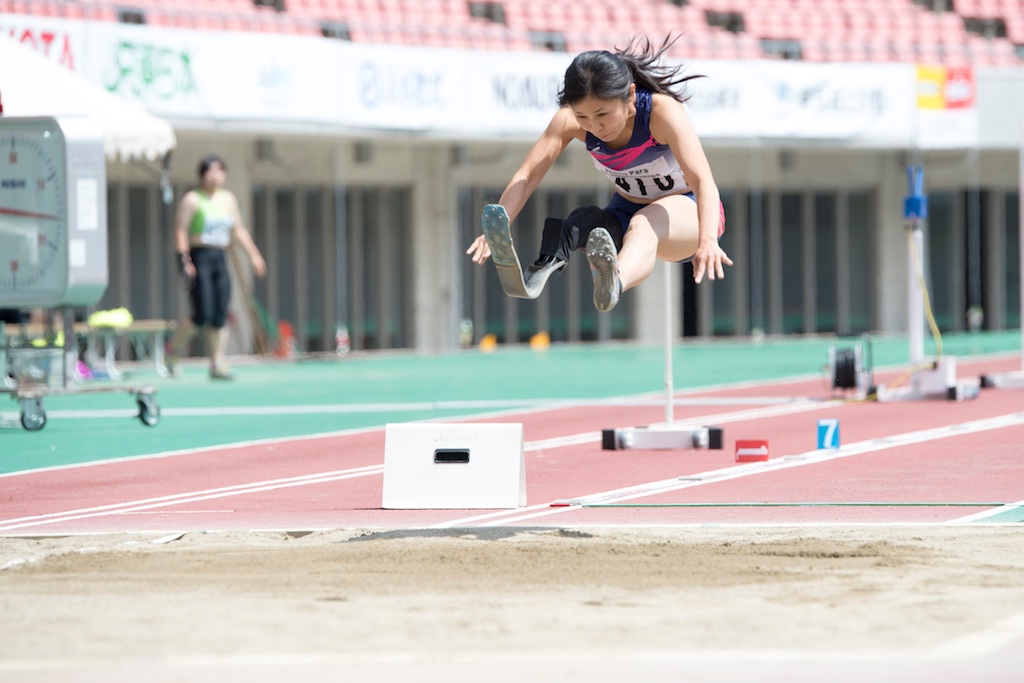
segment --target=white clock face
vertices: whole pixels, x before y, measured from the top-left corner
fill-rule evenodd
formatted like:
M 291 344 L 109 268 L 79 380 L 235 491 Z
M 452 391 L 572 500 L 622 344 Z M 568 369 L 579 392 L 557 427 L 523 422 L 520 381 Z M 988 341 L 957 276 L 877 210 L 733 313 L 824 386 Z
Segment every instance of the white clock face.
M 67 199 L 65 175 L 65 152 L 63 136 L 58 126 L 46 121 L 6 122 L 0 117 L 0 307 L 45 305 L 51 301 L 56 301 L 67 287 L 68 277 L 67 243 Z

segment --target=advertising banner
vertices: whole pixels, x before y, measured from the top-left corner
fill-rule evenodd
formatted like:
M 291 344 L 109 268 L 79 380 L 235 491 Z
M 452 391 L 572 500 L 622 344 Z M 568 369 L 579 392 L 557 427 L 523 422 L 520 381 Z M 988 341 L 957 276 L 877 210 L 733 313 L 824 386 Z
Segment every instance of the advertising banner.
M 0 14 L 0 32 L 21 44 L 32 49 L 50 61 L 73 71 L 78 71 L 81 60 L 85 33 L 91 25 L 84 22 L 70 22 L 41 19 L 25 15 L 7 14 Z
M 749 62 L 708 61 L 693 64 L 689 70 L 709 77 L 691 82 L 694 96 L 689 109 L 699 134 L 706 137 L 812 140 L 838 140 L 873 146 L 904 145 L 911 139 L 914 122 L 914 71 L 910 64 L 811 64 L 795 62 L 756 61 Z
M 975 147 L 978 143 L 978 124 L 975 104 L 976 90 L 974 74 L 971 67 L 922 66 L 917 66 L 916 77 L 917 130 L 916 145 L 922 148 L 931 149 L 950 148 L 954 149 Z
M 356 135 L 372 132 L 460 138 L 535 139 L 556 110 L 557 93 L 572 55 L 563 53 L 476 51 L 369 44 L 283 35 L 190 31 L 114 23 L 82 22 L 9 15 L 0 18 L 0 28 L 64 66 L 179 126 L 230 127 L 265 133 L 293 131 Z M 891 148 L 970 147 L 978 141 L 972 70 L 907 64 L 824 64 L 769 60 L 753 61 L 702 60 L 684 64 L 686 73 L 707 76 L 688 83 L 688 114 L 704 140 L 824 141 L 852 146 Z
M 347 125 L 359 128 L 379 128 L 422 133 L 455 134 L 466 137 L 539 136 L 557 109 L 557 94 L 563 74 L 571 58 L 565 54 L 476 52 L 460 50 L 428 50 L 417 48 L 343 45 L 338 45 L 340 68 L 335 86 L 339 92 L 342 110 L 340 118 Z

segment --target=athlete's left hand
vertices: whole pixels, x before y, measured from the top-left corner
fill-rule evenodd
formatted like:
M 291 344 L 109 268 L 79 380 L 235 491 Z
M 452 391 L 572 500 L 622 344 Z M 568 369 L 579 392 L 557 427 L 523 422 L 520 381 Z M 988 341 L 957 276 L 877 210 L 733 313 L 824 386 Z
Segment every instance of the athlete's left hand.
M 491 253 L 489 246 L 486 241 L 485 237 L 481 234 L 475 239 L 465 253 L 471 256 L 471 260 L 475 263 L 482 264 L 490 257 Z
M 263 278 L 266 274 L 266 264 L 261 254 L 257 250 L 250 255 L 254 275 L 258 278 Z
M 718 240 L 714 239 L 702 240 L 692 258 L 694 273 L 694 280 L 697 284 L 701 283 L 706 273 L 709 280 L 724 279 L 724 271 L 723 264 L 732 266 L 733 262 L 719 245 Z

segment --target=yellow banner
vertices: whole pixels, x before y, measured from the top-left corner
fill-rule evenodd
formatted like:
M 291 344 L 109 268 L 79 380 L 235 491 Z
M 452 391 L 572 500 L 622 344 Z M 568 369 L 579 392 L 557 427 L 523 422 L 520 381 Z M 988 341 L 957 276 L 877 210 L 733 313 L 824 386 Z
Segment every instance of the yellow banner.
M 945 90 L 947 75 L 946 68 L 942 66 L 934 66 L 918 65 L 917 70 L 917 105 L 919 109 L 946 109 Z

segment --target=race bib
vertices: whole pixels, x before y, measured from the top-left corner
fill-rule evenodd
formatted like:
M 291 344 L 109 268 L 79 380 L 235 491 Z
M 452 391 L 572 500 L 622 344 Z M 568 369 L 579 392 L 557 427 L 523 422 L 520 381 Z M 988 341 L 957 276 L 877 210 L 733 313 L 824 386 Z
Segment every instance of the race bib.
M 626 169 L 616 170 L 606 166 L 594 159 L 595 167 L 609 178 L 624 194 L 641 199 L 655 199 L 672 194 L 689 191 L 681 169 L 672 167 L 663 156 L 649 162 Z

